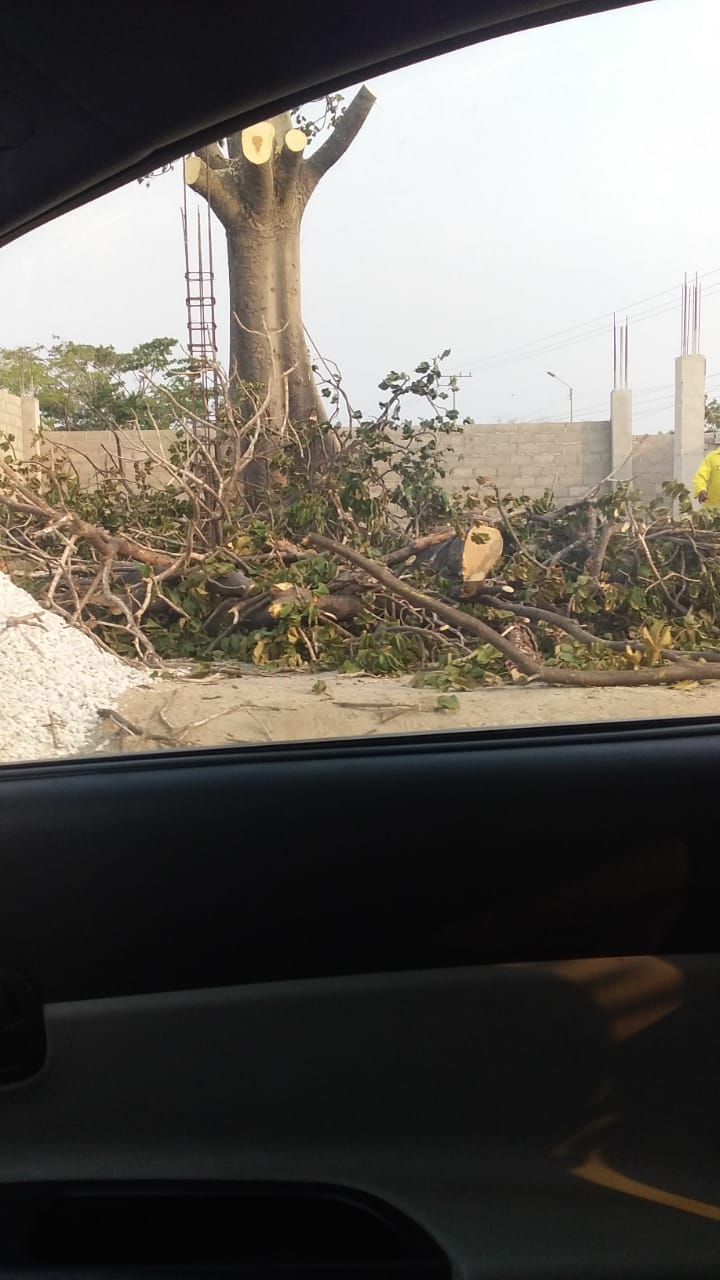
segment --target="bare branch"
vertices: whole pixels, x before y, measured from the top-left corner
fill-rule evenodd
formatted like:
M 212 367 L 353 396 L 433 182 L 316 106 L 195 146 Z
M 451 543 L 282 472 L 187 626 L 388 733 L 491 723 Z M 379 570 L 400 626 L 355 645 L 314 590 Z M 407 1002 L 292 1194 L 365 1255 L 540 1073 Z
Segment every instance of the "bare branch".
M 642 548 L 647 562 L 660 590 L 670 607 L 676 614 L 683 616 L 686 611 L 671 595 L 662 576 L 658 570 L 643 533 L 629 504 L 626 504 L 626 509 L 636 537 Z
M 308 196 L 320 180 L 327 172 L 345 153 L 360 131 L 376 100 L 376 96 L 365 84 L 360 89 L 334 127 L 329 137 L 307 161 L 303 171 Z
M 28 506 L 33 507 L 33 514 L 50 522 L 51 527 L 65 526 L 70 536 L 87 540 L 104 559 L 110 554 L 165 569 L 172 559 L 153 548 L 144 546 L 121 534 L 111 535 L 98 526 L 85 521 L 68 509 L 59 511 L 31 493 L 18 481 L 9 465 L 0 460 L 0 470 L 10 485 L 21 497 L 24 511 Z M 17 503 L 0 492 L 0 504 L 10 508 L 16 507 Z

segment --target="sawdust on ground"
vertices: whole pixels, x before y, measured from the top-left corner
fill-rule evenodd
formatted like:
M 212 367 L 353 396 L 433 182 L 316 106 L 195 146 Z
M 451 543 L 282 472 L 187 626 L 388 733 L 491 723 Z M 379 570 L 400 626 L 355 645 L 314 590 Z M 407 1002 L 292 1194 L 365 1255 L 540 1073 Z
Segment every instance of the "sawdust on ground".
M 720 715 L 720 682 L 688 688 L 587 689 L 557 688 L 538 685 L 493 687 L 458 693 L 456 709 L 441 709 L 437 689 L 413 688 L 409 679 L 294 673 L 262 673 L 250 668 L 241 674 L 218 674 L 195 679 L 175 674 L 158 676 L 150 688 L 130 690 L 119 699 L 111 713 L 104 712 L 94 746 L 99 751 L 127 751 L 373 736 L 461 729 L 488 729 L 506 726 L 568 724 Z

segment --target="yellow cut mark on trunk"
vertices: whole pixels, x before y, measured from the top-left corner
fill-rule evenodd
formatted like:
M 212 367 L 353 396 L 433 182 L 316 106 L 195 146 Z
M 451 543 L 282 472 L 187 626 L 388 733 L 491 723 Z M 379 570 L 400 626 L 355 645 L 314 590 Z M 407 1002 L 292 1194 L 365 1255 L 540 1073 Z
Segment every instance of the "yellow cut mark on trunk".
M 606 1164 L 599 1149 L 594 1149 L 585 1161 L 571 1171 L 576 1176 L 594 1185 L 626 1195 L 714 1221 L 720 1221 L 720 1207 L 671 1192 L 634 1179 L 618 1172 Z

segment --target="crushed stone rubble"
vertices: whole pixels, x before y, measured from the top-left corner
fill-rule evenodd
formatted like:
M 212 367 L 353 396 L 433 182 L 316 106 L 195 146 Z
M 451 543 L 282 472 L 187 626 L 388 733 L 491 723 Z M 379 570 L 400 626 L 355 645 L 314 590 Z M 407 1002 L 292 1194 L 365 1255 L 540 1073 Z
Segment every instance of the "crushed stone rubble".
M 132 687 L 150 684 L 150 677 L 99 648 L 90 637 L 38 604 L 29 593 L 15 585 L 5 573 L 0 572 L 0 762 L 29 761 L 65 757 L 92 751 L 91 740 L 98 725 L 98 710 L 113 707 L 119 696 Z

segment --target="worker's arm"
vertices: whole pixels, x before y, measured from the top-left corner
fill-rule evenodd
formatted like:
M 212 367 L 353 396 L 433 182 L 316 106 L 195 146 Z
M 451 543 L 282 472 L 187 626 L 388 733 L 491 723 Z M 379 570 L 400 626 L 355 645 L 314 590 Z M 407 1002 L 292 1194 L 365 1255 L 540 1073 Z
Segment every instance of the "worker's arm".
M 707 454 L 697 471 L 694 478 L 693 487 L 694 497 L 699 498 L 703 493 L 707 498 L 707 488 L 711 471 L 711 466 L 710 455 Z

